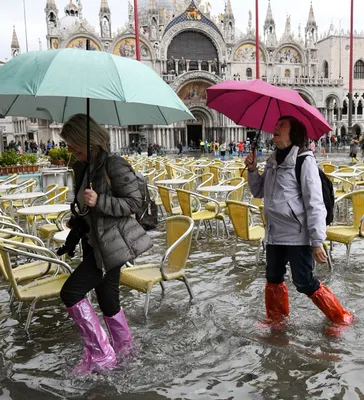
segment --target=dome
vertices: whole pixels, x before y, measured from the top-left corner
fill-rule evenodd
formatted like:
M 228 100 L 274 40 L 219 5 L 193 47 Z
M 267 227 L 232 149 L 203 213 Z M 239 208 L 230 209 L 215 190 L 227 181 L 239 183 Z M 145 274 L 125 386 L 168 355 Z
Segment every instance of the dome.
M 79 21 L 79 7 L 70 0 L 69 2 L 64 9 L 65 13 L 64 17 L 60 19 L 60 31 L 62 32 L 66 31 Z
M 61 33 L 66 31 L 68 30 L 74 25 L 80 21 L 79 17 L 67 15 L 66 16 L 60 19 L 60 31 Z
M 171 13 L 176 12 L 176 15 L 183 10 L 186 4 L 185 0 L 155 0 L 156 7 L 158 12 L 164 11 L 164 9 L 166 13 Z M 151 0 L 139 0 L 138 5 L 139 16 L 142 21 L 146 21 L 150 8 Z
M 77 5 L 72 2 L 72 0 L 70 0 L 69 4 L 66 5 L 64 9 L 66 16 L 78 16 L 79 9 Z

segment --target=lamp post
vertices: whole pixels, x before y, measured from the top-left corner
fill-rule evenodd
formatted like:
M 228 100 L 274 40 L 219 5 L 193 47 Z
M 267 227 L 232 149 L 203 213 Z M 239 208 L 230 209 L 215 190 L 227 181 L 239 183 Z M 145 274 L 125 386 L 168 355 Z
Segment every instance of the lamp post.
M 352 128 L 352 120 L 353 98 L 353 69 L 354 71 L 353 61 L 354 39 L 353 41 L 354 23 L 354 0 L 351 0 L 351 4 L 350 25 L 350 56 L 349 69 L 350 67 L 349 76 L 349 103 L 348 126 L 348 136 L 351 141 L 353 135 Z
M 140 60 L 140 48 L 139 29 L 138 8 L 138 5 L 137 0 L 134 0 L 134 19 L 135 31 L 136 49 L 136 58 L 139 62 Z
M 259 9 L 258 0 L 255 0 L 255 4 L 256 22 L 256 28 L 255 26 L 256 34 L 256 79 L 260 79 L 260 57 L 259 38 Z
M 27 24 L 26 11 L 25 0 L 23 0 L 23 4 L 24 18 L 25 35 L 26 45 L 26 52 L 28 52 L 28 41 L 27 28 Z

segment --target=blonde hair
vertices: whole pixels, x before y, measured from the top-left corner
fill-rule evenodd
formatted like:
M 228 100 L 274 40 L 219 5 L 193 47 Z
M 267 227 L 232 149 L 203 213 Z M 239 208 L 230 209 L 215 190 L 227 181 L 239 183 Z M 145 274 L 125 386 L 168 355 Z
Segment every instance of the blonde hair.
M 87 144 L 87 114 L 77 114 L 70 117 L 68 121 L 64 125 L 60 136 L 69 144 L 76 149 L 86 148 Z M 94 119 L 90 117 L 90 144 L 92 157 L 95 158 L 101 149 L 109 153 L 109 145 L 110 137 L 108 131 L 97 123 Z

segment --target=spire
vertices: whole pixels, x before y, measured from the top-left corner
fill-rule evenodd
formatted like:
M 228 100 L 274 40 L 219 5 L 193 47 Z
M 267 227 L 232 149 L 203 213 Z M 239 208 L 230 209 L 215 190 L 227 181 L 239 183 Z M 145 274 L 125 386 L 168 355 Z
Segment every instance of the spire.
M 12 49 L 20 49 L 20 48 L 17 36 L 15 29 L 15 24 L 13 27 L 13 32 L 11 46 Z
M 234 15 L 231 3 L 231 0 L 227 0 L 225 8 L 225 19 L 234 19 Z
M 11 53 L 13 58 L 19 55 L 20 53 L 20 48 L 17 36 L 15 29 L 15 26 L 13 26 L 13 33 L 11 45 Z
M 286 21 L 285 28 L 284 36 L 287 37 L 291 34 L 291 22 L 290 15 L 287 15 Z
M 268 0 L 268 6 L 267 13 L 265 21 L 265 25 L 267 26 L 271 25 L 275 25 L 275 22 L 273 17 L 271 5 L 270 0 Z
M 316 27 L 317 26 L 314 14 L 313 8 L 312 1 L 311 2 L 310 9 L 308 18 L 307 25 L 308 26 Z
M 100 13 L 110 13 L 110 9 L 108 4 L 108 0 L 101 0 L 100 9 Z
M 264 25 L 264 37 L 266 42 L 266 46 L 271 47 L 275 47 L 277 43 L 277 38 L 275 28 L 275 22 L 273 16 L 270 0 L 268 0 L 268 4 L 267 13 Z
M 48 9 L 55 9 L 57 8 L 55 2 L 55 0 L 47 0 L 46 7 Z

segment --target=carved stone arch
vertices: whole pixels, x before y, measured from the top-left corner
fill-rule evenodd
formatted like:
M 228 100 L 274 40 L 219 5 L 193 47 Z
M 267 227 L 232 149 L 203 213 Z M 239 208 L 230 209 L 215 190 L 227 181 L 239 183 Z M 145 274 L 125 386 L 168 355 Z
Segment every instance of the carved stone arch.
M 62 40 L 61 48 L 67 48 L 68 45 L 74 40 L 80 38 L 84 38 L 89 39 L 99 46 L 100 50 L 100 51 L 104 50 L 103 44 L 102 43 L 99 39 L 99 38 L 91 34 L 83 32 L 76 32 L 78 33 L 74 33 L 66 38 Z
M 160 51 L 162 59 L 167 59 L 167 55 L 168 49 L 173 39 L 179 34 L 185 31 L 193 31 L 198 32 L 208 37 L 213 43 L 218 53 L 219 61 L 223 61 L 226 57 L 226 47 L 225 43 L 223 39 L 216 30 L 209 26 L 205 24 L 200 24 L 199 22 L 189 21 L 178 24 L 174 26 L 166 32 L 161 41 Z
M 299 54 L 301 58 L 301 64 L 291 64 L 294 65 L 305 65 L 307 60 L 305 54 L 303 50 L 300 46 L 295 43 L 291 42 L 284 42 L 286 43 L 281 43 L 275 50 L 273 54 L 273 59 L 274 63 L 278 63 L 280 62 L 276 61 L 277 54 L 278 56 L 279 51 L 286 47 L 290 47 L 296 50 Z
M 342 106 L 342 101 L 341 101 L 339 96 L 335 93 L 330 93 L 326 96 L 324 104 L 327 108 L 329 105 L 330 100 L 333 99 L 337 102 L 336 103 L 337 108 L 341 108 Z
M 206 127 L 212 127 L 216 126 L 217 120 L 213 110 L 203 106 L 199 105 L 191 105 L 189 109 L 192 114 L 198 114 L 203 117 L 202 118 Z
M 243 39 L 239 41 L 232 49 L 230 60 L 230 61 L 234 61 L 234 57 L 235 53 L 242 45 L 249 44 L 255 46 L 255 42 L 251 39 Z M 259 45 L 259 49 L 263 52 L 265 60 L 265 64 L 269 62 L 269 53 L 267 49 L 264 44 L 260 42 Z
M 192 81 L 205 81 L 212 84 L 212 85 L 218 83 L 222 81 L 223 80 L 216 75 L 208 72 L 202 71 L 190 71 L 185 73 L 178 76 L 170 86 L 177 94 L 181 88 L 186 84 Z
M 346 135 L 348 131 L 348 126 L 347 128 L 346 124 L 342 124 L 340 128 L 340 134 L 341 136 L 345 135 L 344 136 Z
M 296 91 L 300 93 L 306 102 L 306 98 L 309 102 L 309 104 L 315 107 L 316 107 L 316 104 L 314 96 L 309 90 L 300 88 L 296 88 Z
M 357 136 L 358 138 L 363 132 L 363 126 L 362 124 L 357 122 L 353 125 L 352 130 L 353 134 Z
M 115 37 L 110 45 L 110 51 L 113 55 L 116 46 L 121 40 L 130 38 L 135 39 L 135 33 L 133 32 L 124 32 L 120 34 L 119 34 Z M 155 53 L 154 47 L 153 46 L 145 35 L 140 35 L 140 42 L 144 44 L 148 49 L 149 53 L 151 54 L 151 58 L 145 58 L 147 59 L 142 58 L 142 62 L 144 60 L 152 60 L 156 58 Z

